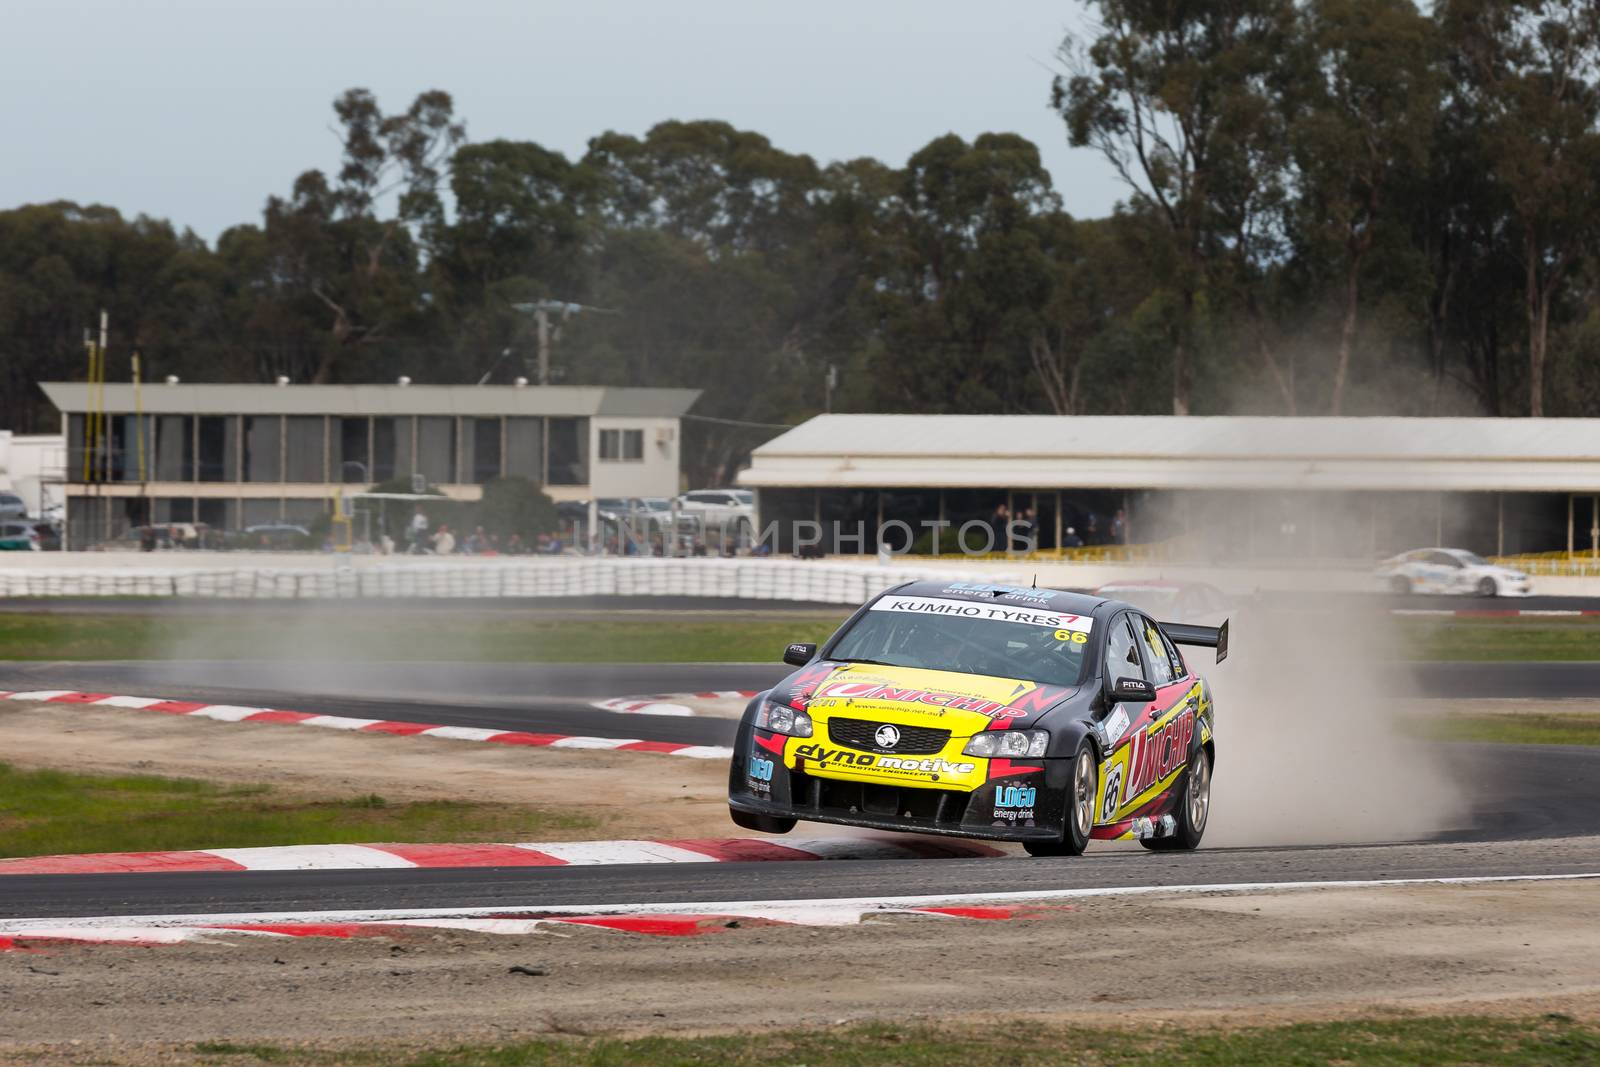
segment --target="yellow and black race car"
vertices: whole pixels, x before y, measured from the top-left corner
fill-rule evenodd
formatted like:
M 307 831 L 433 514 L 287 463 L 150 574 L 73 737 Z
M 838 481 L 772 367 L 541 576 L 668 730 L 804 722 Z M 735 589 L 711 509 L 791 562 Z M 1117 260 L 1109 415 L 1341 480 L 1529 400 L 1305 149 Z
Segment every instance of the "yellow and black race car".
M 1227 652 L 1227 623 L 1217 628 L 1156 622 L 1127 603 L 1053 590 L 961 582 L 914 582 L 892 589 L 862 606 L 824 645 L 790 644 L 783 659 L 800 669 L 750 703 L 741 719 L 730 773 L 729 806 L 734 823 L 748 829 L 784 834 L 800 819 L 872 828 L 1020 841 L 1031 855 L 1079 854 L 1092 838 L 1135 839 L 1152 849 L 1195 849 L 1205 831 L 1214 761 L 1213 704 L 1208 686 L 1179 651 L 1178 645 L 1214 646 L 1218 663 Z

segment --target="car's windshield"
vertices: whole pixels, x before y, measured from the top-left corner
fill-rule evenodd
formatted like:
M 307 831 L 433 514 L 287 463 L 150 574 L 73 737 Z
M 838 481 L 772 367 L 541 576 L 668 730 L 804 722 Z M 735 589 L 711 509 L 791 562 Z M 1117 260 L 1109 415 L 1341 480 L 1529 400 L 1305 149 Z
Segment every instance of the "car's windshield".
M 1063 686 L 1079 685 L 1093 620 L 1087 617 L 1048 609 L 930 597 L 888 595 L 877 601 L 848 628 L 829 653 L 831 659 L 868 661 L 888 665 L 983 674 Z
M 1489 566 L 1488 561 L 1474 553 L 1466 551 L 1461 551 L 1456 554 L 1460 560 L 1470 566 Z

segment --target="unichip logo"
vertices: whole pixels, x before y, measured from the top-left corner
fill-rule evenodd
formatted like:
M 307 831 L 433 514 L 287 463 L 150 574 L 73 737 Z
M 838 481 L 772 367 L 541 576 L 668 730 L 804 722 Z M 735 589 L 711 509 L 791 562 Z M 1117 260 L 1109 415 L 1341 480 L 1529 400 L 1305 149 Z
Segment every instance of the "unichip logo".
M 894 725 L 884 724 L 878 728 L 874 735 L 875 743 L 881 748 L 894 748 L 898 743 L 901 737 L 900 732 Z

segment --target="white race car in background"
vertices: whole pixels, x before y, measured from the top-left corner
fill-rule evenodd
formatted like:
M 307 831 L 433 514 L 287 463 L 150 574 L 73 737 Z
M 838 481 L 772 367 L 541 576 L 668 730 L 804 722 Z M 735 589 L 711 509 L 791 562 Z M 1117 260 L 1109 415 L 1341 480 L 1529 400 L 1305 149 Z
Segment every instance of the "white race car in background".
M 1531 594 L 1531 583 L 1525 573 L 1492 563 L 1467 550 L 1448 548 L 1430 548 L 1410 551 L 1391 558 L 1379 565 L 1375 575 L 1389 590 L 1399 593 L 1428 593 L 1492 596 L 1525 596 Z

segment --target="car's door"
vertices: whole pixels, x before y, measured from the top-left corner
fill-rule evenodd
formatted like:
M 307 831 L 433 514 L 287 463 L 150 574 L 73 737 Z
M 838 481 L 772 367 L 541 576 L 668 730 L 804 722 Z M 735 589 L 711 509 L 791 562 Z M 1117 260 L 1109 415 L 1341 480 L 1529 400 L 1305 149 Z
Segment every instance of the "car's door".
M 1462 575 L 1462 562 L 1450 554 L 1439 551 L 1428 551 L 1426 559 L 1426 570 L 1429 576 L 1430 592 L 1449 593 L 1459 591 Z
M 1107 739 L 1113 746 L 1107 759 L 1102 763 L 1099 823 L 1111 823 L 1128 819 L 1160 793 L 1154 791 L 1163 780 L 1171 780 L 1187 764 L 1187 748 L 1156 753 L 1148 746 L 1178 744 L 1178 734 L 1163 734 L 1167 724 L 1196 709 L 1192 698 L 1195 682 L 1186 664 L 1152 619 L 1136 611 L 1122 614 L 1108 636 L 1106 667 L 1108 675 L 1116 665 L 1137 663 L 1156 694 L 1155 701 L 1116 705 L 1105 721 Z M 1124 640 L 1131 646 L 1125 653 L 1121 648 Z M 1122 715 L 1128 724 L 1122 728 Z
M 1101 761 L 1099 777 L 1100 799 L 1096 811 L 1096 825 L 1116 822 L 1124 806 L 1124 788 L 1129 776 L 1129 742 L 1149 708 L 1148 704 L 1133 702 L 1116 702 L 1100 722 L 1106 746 L 1105 758 Z M 1140 644 L 1131 624 L 1129 612 L 1120 612 L 1112 618 L 1106 629 L 1106 642 L 1102 665 L 1102 679 L 1108 690 L 1121 677 L 1146 678 Z

